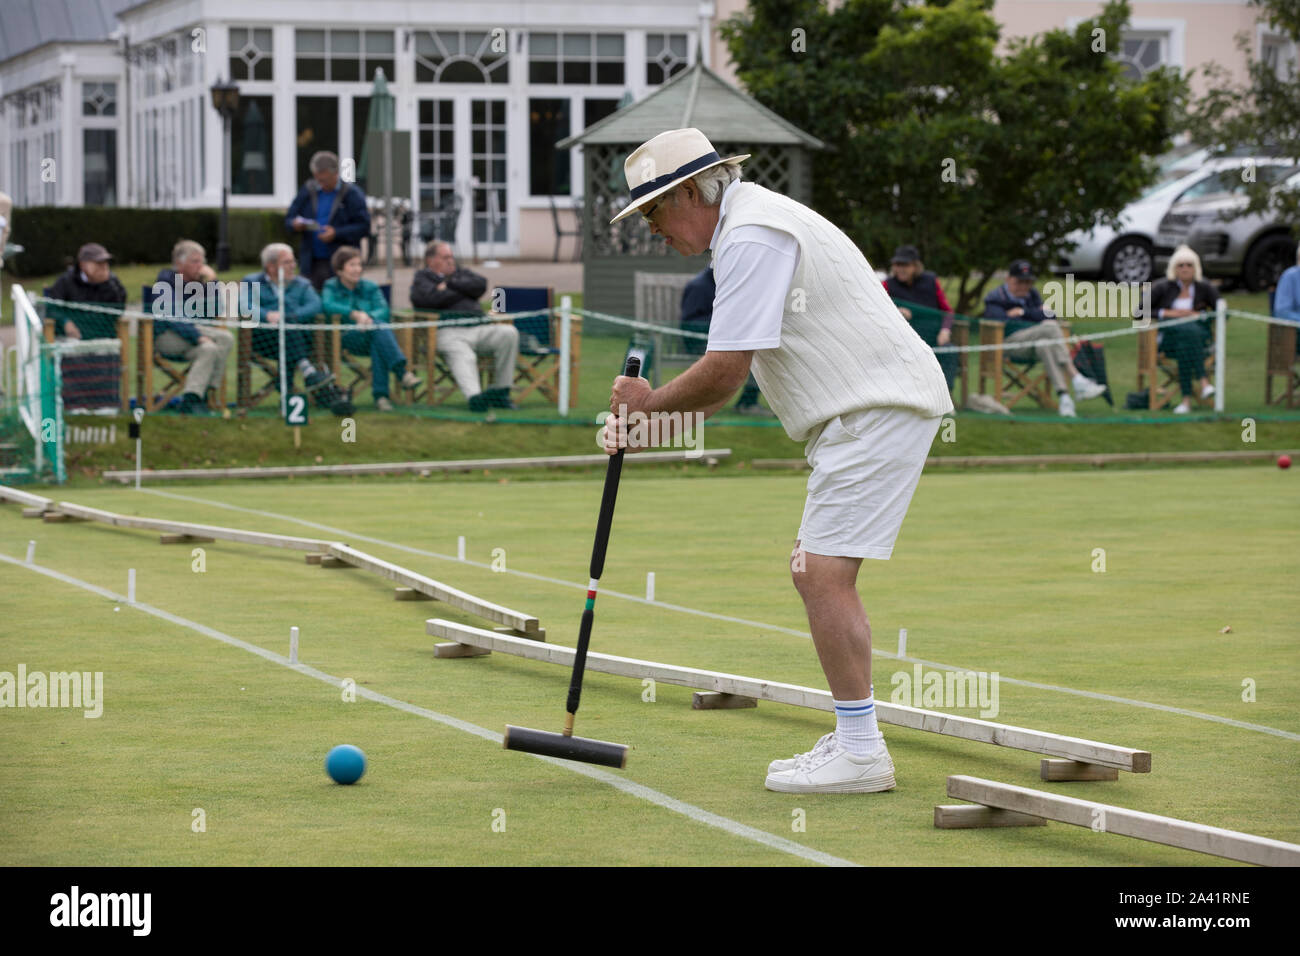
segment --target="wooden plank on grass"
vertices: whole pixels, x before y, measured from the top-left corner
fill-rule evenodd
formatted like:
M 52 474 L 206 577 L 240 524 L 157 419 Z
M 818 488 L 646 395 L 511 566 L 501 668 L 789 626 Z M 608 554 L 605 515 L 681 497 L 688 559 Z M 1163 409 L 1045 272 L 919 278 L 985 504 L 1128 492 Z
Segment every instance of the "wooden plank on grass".
M 1300 845 L 1158 815 L 964 775 L 954 775 L 947 778 L 947 795 L 979 804 L 1138 839 L 1230 859 L 1267 866 L 1300 866 Z
M 1114 781 L 1118 779 L 1118 770 L 1114 768 L 1068 760 L 1042 759 L 1040 767 L 1040 778 L 1045 781 Z
M 1139 772 L 1150 772 L 1150 753 L 1098 742 L 876 701 L 877 718 L 881 722 L 964 739 Z M 587 653 L 586 670 L 640 679 L 648 678 L 699 689 L 833 712 L 834 706 L 829 691 L 691 668 L 591 652 Z M 574 649 L 517 638 L 439 619 L 427 620 L 425 629 L 429 635 L 490 650 L 572 667 Z
M 934 827 L 941 829 L 989 828 L 996 827 L 1029 826 L 1045 826 L 1047 821 L 1043 818 L 980 805 L 965 804 L 961 805 L 937 805 L 934 809 Z
M 1053 734 L 972 718 L 951 715 L 876 701 L 877 720 L 891 724 L 973 740 L 1136 773 L 1146 773 L 1151 771 L 1151 754 L 1147 751 L 1120 747 L 1079 738 Z
M 444 602 L 458 609 L 526 634 L 536 633 L 539 629 L 538 619 L 516 610 L 492 603 L 438 581 L 416 573 L 345 545 L 334 544 L 329 546 L 329 554 L 349 564 L 380 575 L 403 587 L 407 587 Z
M 330 547 L 330 542 L 312 539 L 143 517 L 122 515 L 107 511 L 60 501 L 58 507 L 60 512 L 75 517 L 121 527 L 134 528 L 266 546 L 311 552 L 324 552 Z
M 745 709 L 757 707 L 757 701 L 753 698 L 721 693 L 705 691 L 698 691 L 693 694 L 692 709 L 701 710 L 736 709 Z
M 466 658 L 488 656 L 491 652 L 483 649 L 454 642 L 448 642 L 435 645 L 435 657 L 448 659 L 455 658 Z
M 0 485 L 0 500 L 5 500 L 15 502 L 31 508 L 39 508 L 43 511 L 47 510 L 53 506 L 53 501 L 47 498 L 4 485 Z
M 270 478 L 342 475 L 368 475 L 430 472 L 455 472 L 528 468 L 580 467 L 605 464 L 609 458 L 602 453 L 593 455 L 402 462 L 340 465 L 276 466 L 206 469 L 178 469 L 147 471 L 140 473 L 142 481 L 218 478 Z M 647 464 L 697 461 L 706 464 L 731 455 L 731 449 L 708 449 L 697 454 L 683 450 L 677 451 L 643 452 L 628 456 L 627 461 Z M 128 483 L 135 480 L 135 472 L 111 470 L 103 473 L 105 479 Z

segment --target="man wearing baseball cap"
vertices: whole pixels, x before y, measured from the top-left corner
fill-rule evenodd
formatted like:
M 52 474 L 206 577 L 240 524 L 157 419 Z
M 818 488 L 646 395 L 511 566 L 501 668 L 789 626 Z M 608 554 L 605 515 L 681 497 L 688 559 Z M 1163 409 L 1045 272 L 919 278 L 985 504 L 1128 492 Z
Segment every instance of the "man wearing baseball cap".
M 896 249 L 891 259 L 890 272 L 884 283 L 886 290 L 899 309 L 900 313 L 927 344 L 932 347 L 943 347 L 950 344 L 955 317 L 935 273 L 925 270 L 917 247 L 903 244 Z M 950 391 L 958 370 L 957 355 L 951 351 L 936 354 Z
M 855 582 L 863 559 L 888 559 L 942 416 L 953 410 L 944 376 L 932 352 L 907 325 L 858 248 L 833 224 L 797 201 L 740 179 L 738 166 L 748 155 L 721 157 L 699 129 L 665 131 L 633 151 L 624 166 L 632 201 L 613 222 L 639 212 L 656 235 L 684 256 L 712 250 L 716 289 L 706 355 L 675 379 L 654 391 L 643 378 L 616 377 L 604 445 L 610 454 L 627 441 L 626 418 L 633 413 L 697 413 L 710 416 L 730 399 L 752 370 L 765 396 L 791 438 L 804 443 L 812 470 L 804 512 L 791 560 L 792 577 L 807 611 L 813 640 L 834 700 L 837 726 L 808 752 L 769 764 L 765 785 L 773 791 L 801 793 L 864 793 L 894 788 L 894 765 L 877 726 L 871 682 L 871 631 Z
M 1078 400 L 1082 402 L 1105 394 L 1106 386 L 1084 376 L 1073 367 L 1063 331 L 1055 319 L 1055 313 L 1044 306 L 1042 297 L 1032 285 L 1036 277 L 1029 262 L 1020 258 L 1010 264 L 1006 281 L 986 296 L 983 317 L 1004 321 L 1004 344 L 1017 346 L 1007 350 L 1007 356 L 1015 358 L 1026 357 L 1035 353 L 1042 363 L 1057 394 L 1060 416 L 1078 417 L 1069 389 L 1072 385 Z
M 116 315 L 125 307 L 127 296 L 126 290 L 111 270 L 112 255 L 100 244 L 91 242 L 80 247 L 77 254 L 77 262 L 58 278 L 48 292 L 48 298 L 66 303 L 87 303 L 109 308 L 114 311 L 76 309 L 72 306 L 49 306 L 49 312 L 55 320 L 57 333 L 72 339 L 116 338 Z

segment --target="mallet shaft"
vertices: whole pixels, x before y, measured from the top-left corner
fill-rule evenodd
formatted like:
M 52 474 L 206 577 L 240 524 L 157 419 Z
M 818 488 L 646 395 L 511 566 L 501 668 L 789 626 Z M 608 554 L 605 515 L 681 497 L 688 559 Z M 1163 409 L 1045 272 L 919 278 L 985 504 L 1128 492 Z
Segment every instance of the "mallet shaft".
M 616 501 L 625 449 L 619 449 L 608 461 L 602 499 L 590 564 L 590 582 L 586 606 L 581 619 L 579 637 L 575 650 L 575 658 L 566 705 L 567 713 L 575 715 L 579 706 L 587 652 L 594 619 L 594 603 L 598 582 L 603 569 Z M 624 376 L 635 377 L 639 375 L 641 364 L 640 356 L 630 355 L 625 363 Z

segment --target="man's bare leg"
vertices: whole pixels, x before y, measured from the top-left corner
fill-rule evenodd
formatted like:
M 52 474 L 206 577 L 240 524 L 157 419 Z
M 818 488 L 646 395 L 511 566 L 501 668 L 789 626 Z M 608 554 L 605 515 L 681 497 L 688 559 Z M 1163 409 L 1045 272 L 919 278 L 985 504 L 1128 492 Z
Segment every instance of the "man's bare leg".
M 814 643 L 833 698 L 837 700 L 859 700 L 871 697 L 871 635 L 869 621 L 856 588 L 856 580 L 862 559 L 816 555 L 804 552 L 797 541 L 792 561 L 792 575 L 795 586 L 804 602 Z
M 772 761 L 765 784 L 768 790 L 792 793 L 871 793 L 895 788 L 894 765 L 876 726 L 871 696 L 871 647 L 869 622 L 856 590 L 856 579 L 862 559 L 814 555 L 803 551 L 797 542 L 792 559 L 792 576 L 806 608 L 815 645 L 835 703 L 836 731 L 823 737 L 811 751 L 789 760 Z

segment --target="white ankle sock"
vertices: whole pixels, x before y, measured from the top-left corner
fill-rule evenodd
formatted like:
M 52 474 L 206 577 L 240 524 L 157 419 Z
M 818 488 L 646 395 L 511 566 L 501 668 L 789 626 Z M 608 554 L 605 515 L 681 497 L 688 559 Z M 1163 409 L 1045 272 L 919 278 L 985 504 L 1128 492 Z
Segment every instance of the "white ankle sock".
M 314 365 L 309 360 L 304 358 L 299 360 L 297 364 L 298 369 L 304 376 L 312 374 L 315 370 Z
M 845 750 L 856 756 L 868 756 L 880 746 L 880 734 L 878 729 L 874 707 L 874 697 L 861 700 L 842 701 L 833 699 L 837 723 L 836 730 L 836 740 Z

